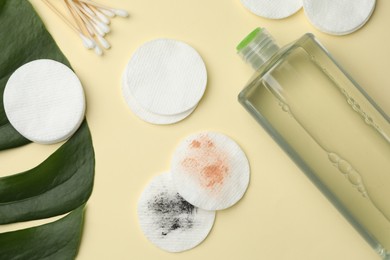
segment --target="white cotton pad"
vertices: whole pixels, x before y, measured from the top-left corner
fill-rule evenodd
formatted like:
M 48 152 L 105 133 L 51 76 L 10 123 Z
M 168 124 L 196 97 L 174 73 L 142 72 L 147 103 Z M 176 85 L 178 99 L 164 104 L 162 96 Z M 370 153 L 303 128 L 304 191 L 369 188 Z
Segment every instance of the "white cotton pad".
M 205 91 L 207 80 L 207 74 L 205 65 L 201 57 L 191 46 L 179 41 L 168 39 L 158 39 L 146 43 L 137 49 L 131 58 L 127 66 L 126 73 L 126 82 L 131 94 L 141 107 L 153 113 L 163 115 L 176 115 L 188 111 L 197 105 Z
M 179 193 L 185 200 L 198 207 L 207 210 L 220 210 L 230 207 L 242 198 L 248 186 L 250 172 L 249 163 L 245 154 L 237 144 L 227 136 L 218 133 L 210 132 L 206 132 L 190 136 L 180 143 L 174 153 L 171 165 L 172 178 Z
M 146 237 L 155 245 L 164 250 L 171 252 L 181 252 L 193 248 L 202 242 L 208 235 L 214 223 L 215 215 L 215 211 L 206 211 L 193 206 L 182 198 L 178 193 L 172 182 L 170 173 L 164 173 L 154 178 L 149 184 L 143 192 L 138 203 L 138 217 L 141 228 Z
M 145 109 L 141 106 L 138 103 L 135 99 L 131 94 L 129 88 L 127 84 L 127 75 L 126 70 L 122 77 L 122 93 L 125 101 L 133 113 L 141 119 L 147 122 L 160 125 L 171 124 L 181 121 L 187 117 L 195 110 L 196 106 L 185 112 L 174 115 L 162 115 L 153 113 Z
M 375 8 L 375 0 L 328 0 L 324 1 L 314 0 L 303 0 L 304 11 L 310 22 L 319 30 L 326 33 L 336 35 L 343 35 L 351 33 L 362 27 L 369 19 Z
M 241 2 L 248 10 L 257 15 L 265 18 L 276 19 L 280 19 L 285 18 L 292 15 L 302 8 L 302 0 L 241 0 Z
M 7 117 L 14 128 L 22 135 L 31 141 L 43 144 L 50 144 L 62 141 L 70 137 L 78 128 L 84 119 L 85 111 L 85 99 L 82 86 L 76 74 L 69 68 L 63 64 L 54 60 L 42 59 L 27 63 L 17 69 L 10 77 L 6 85 L 3 98 L 5 111 Z

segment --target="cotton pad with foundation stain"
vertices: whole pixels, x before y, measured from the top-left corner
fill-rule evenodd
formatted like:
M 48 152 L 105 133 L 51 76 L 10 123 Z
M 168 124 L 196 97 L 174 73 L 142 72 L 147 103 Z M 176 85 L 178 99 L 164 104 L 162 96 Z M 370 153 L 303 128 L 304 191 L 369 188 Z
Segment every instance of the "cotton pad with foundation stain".
M 302 0 L 241 0 L 241 2 L 248 10 L 257 15 L 265 18 L 274 19 L 280 19 L 288 17 L 292 15 L 302 8 Z
M 158 39 L 146 43 L 137 49 L 131 58 L 125 70 L 125 74 L 123 77 L 123 90 L 127 104 L 131 103 L 130 102 L 143 110 L 155 115 L 160 116 L 176 117 L 182 119 L 183 115 L 189 115 L 195 108 L 205 92 L 207 81 L 207 73 L 205 65 L 201 57 L 191 46 L 179 41 L 168 39 Z M 162 122 L 156 122 L 163 125 L 163 119 Z M 129 97 L 133 100 L 128 101 Z
M 362 27 L 370 18 L 375 8 L 375 0 L 328 0 L 324 1 L 314 0 L 303 0 L 304 12 L 311 23 L 319 30 L 326 33 L 336 35 L 343 35 L 351 33 Z
M 138 217 L 141 228 L 147 239 L 160 248 L 169 252 L 181 252 L 193 248 L 202 242 L 208 235 L 214 223 L 215 217 L 215 211 L 208 211 L 197 208 L 186 201 L 180 196 L 172 182 L 171 173 L 168 172 L 155 177 L 148 185 L 143 192 L 138 203 Z
M 245 192 L 249 184 L 250 170 L 249 163 L 246 156 L 238 144 L 228 137 L 219 133 L 211 132 L 205 132 L 203 133 L 195 134 L 188 137 L 180 143 L 174 153 L 171 165 L 171 169 L 173 181 L 180 195 L 190 203 L 200 208 L 207 210 L 219 210 L 227 208 L 233 205 L 241 199 Z
M 85 111 L 85 99 L 82 86 L 77 76 L 70 68 L 59 62 L 47 59 L 42 59 L 29 62 L 20 67 L 12 74 L 7 83 L 4 91 L 3 100 L 6 115 L 12 126 L 22 135 L 26 138 L 34 142 L 44 144 L 50 144 L 62 141 L 68 139 L 78 128 L 84 119 Z

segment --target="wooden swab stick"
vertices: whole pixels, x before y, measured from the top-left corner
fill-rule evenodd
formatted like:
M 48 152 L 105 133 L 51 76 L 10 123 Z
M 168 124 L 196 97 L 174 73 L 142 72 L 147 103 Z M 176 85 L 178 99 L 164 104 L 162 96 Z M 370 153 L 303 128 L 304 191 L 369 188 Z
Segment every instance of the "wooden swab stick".
M 102 46 L 106 49 L 109 49 L 111 46 L 108 41 L 104 39 L 105 32 L 104 34 L 103 30 L 102 32 L 99 26 L 95 24 L 93 20 L 92 21 L 88 21 L 89 23 L 88 27 L 90 25 L 95 32 L 95 36 L 98 40 L 101 45 Z M 82 12 L 84 12 L 84 14 L 87 14 L 85 10 L 81 9 L 79 10 Z
M 110 20 L 102 13 L 95 7 L 94 6 L 90 6 L 90 8 L 96 15 L 100 20 L 101 21 L 106 24 L 110 24 Z
M 79 0 L 77 1 L 82 2 L 90 5 L 91 6 L 96 6 L 94 7 L 105 9 L 110 11 L 117 15 L 122 17 L 126 17 L 128 16 L 128 12 L 124 10 L 120 9 L 111 8 L 103 5 L 101 4 L 96 3 L 90 0 Z
M 78 23 L 81 23 L 83 28 L 85 28 L 90 36 L 91 40 L 94 41 L 93 38 L 93 31 L 94 27 L 90 24 L 89 20 L 85 17 L 79 8 L 70 0 L 66 0 L 67 5 L 71 12 L 74 18 L 80 22 Z M 101 56 L 103 53 L 101 48 L 95 43 L 94 50 L 97 55 Z M 101 44 L 102 42 L 102 37 L 96 33 L 94 33 Z M 107 43 L 102 46 L 106 48 L 107 44 L 110 47 L 108 43 L 103 38 L 103 43 Z
M 102 31 L 98 26 L 94 24 L 92 20 L 88 20 L 85 24 L 87 27 L 88 28 L 93 31 L 95 35 L 99 35 L 103 37 L 105 36 L 105 32 Z M 83 13 L 85 14 L 83 15 L 88 15 L 88 12 L 86 10 L 82 9 L 79 10 Z
M 60 19 L 64 21 L 67 26 L 81 37 L 84 46 L 89 49 L 93 48 L 98 55 L 102 55 L 102 50 L 96 42 L 100 43 L 101 46 L 107 49 L 111 47 L 108 41 L 103 36 L 110 31 L 110 18 L 112 18 L 116 15 L 124 17 L 128 16 L 127 11 L 113 8 L 96 3 L 90 0 L 62 0 L 68 10 L 74 21 L 73 22 L 67 18 L 48 0 L 42 0 Z
M 76 1 L 82 2 L 86 4 L 101 8 L 110 10 L 114 8 L 111 8 L 107 6 L 94 2 L 90 0 L 78 0 Z
M 95 15 L 93 11 L 84 3 L 79 1 L 74 2 L 79 5 L 87 12 L 91 15 L 93 16 Z
M 106 33 L 110 32 L 110 28 L 104 23 L 98 20 L 94 17 L 88 14 L 87 12 L 83 13 L 81 9 L 78 9 L 76 6 L 75 10 L 79 15 L 85 23 L 92 25 L 96 25 L 99 29 L 105 33 Z M 71 3 L 73 3 L 72 1 Z
M 47 0 L 42 0 L 42 2 L 43 2 L 55 13 L 75 32 L 79 34 L 81 31 L 76 27 L 59 11 Z
M 74 25 L 59 11 L 47 0 L 42 0 L 53 12 L 59 16 L 61 20 L 63 20 L 68 27 L 81 37 L 82 41 L 84 46 L 89 49 L 94 47 L 95 43 L 90 39 L 83 34 L 81 30 Z
M 83 34 L 88 35 L 89 33 L 88 29 L 86 28 L 84 23 L 83 22 L 72 7 L 68 1 L 65 1 L 65 3 L 70 12 L 74 19 L 76 23 L 83 33 Z

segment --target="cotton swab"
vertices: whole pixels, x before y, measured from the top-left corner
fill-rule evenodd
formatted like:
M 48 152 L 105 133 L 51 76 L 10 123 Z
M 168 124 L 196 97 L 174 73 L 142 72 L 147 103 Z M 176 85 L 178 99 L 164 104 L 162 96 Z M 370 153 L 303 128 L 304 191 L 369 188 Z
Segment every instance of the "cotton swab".
M 109 25 L 111 21 L 109 20 L 116 16 L 125 17 L 129 16 L 128 12 L 124 10 L 109 7 L 90 0 L 62 0 L 69 11 L 74 21 L 74 24 L 68 19 L 52 4 L 47 0 L 41 0 L 58 16 L 66 23 L 71 30 L 78 34 L 82 41 L 86 49 L 94 49 L 94 52 L 99 56 L 103 54 L 103 50 L 101 48 L 107 49 L 111 48 L 110 43 L 103 37 L 111 31 Z
M 90 49 L 94 48 L 96 44 L 95 43 L 94 41 L 84 35 L 80 33 L 80 36 L 83 42 L 84 47 L 88 49 Z
M 129 15 L 127 11 L 120 9 L 111 9 L 111 11 L 112 11 L 117 15 L 123 17 L 128 17 Z
M 108 7 L 101 4 L 96 3 L 90 0 L 79 0 L 79 1 L 84 3 L 89 4 L 98 8 L 105 9 L 110 11 L 119 16 L 123 17 L 127 17 L 129 16 L 128 12 L 122 9 L 117 9 Z
M 83 45 L 86 47 L 84 48 L 91 49 L 95 47 L 95 46 L 94 42 L 82 33 L 81 30 L 76 27 L 60 12 L 47 0 L 42 0 L 46 5 L 64 21 L 66 25 L 76 33 L 82 39 Z
M 86 17 L 82 16 L 81 18 L 83 19 L 86 26 L 91 33 L 91 34 L 95 35 L 99 35 L 103 37 L 105 36 L 105 33 L 98 27 L 91 23 Z M 85 9 L 81 8 L 79 9 L 82 13 L 86 14 L 88 13 Z
M 82 39 L 87 42 L 88 42 L 92 43 L 88 45 L 83 45 L 87 47 L 87 49 L 91 49 L 95 47 L 96 45 L 96 43 L 94 39 L 93 40 L 94 32 L 85 24 L 84 24 L 82 20 L 77 15 L 73 10 L 71 10 L 71 14 L 75 20 L 80 29 L 84 31 L 84 33 L 82 33 Z
M 112 18 L 115 17 L 115 13 L 107 9 L 100 8 L 96 8 L 105 15 Z
M 91 7 L 91 8 L 95 14 L 97 18 L 98 17 L 100 20 L 100 21 L 108 25 L 110 24 L 110 22 L 109 18 L 108 18 L 101 12 L 96 8 L 92 6 Z
M 77 8 L 77 6 L 73 3 L 71 1 L 67 1 L 67 4 L 70 10 L 76 21 L 81 21 L 83 22 L 81 26 L 82 27 L 86 28 L 91 37 L 96 36 L 97 39 L 100 44 L 104 45 L 108 44 L 103 40 L 102 42 L 103 37 L 98 34 L 101 34 L 100 30 L 96 30 L 96 29 L 84 15 L 83 15 L 81 10 Z M 95 44 L 94 49 L 95 53 L 100 56 L 104 53 L 103 52 L 102 50 L 99 46 Z
M 103 52 L 101 48 L 97 45 L 96 45 L 94 49 L 95 53 L 99 56 L 102 56 Z
M 108 41 L 101 36 L 99 35 L 96 36 L 99 42 L 102 46 L 103 48 L 108 49 L 111 47 L 111 46 Z
M 87 5 L 82 2 L 77 2 L 77 4 L 78 4 L 87 12 L 91 15 L 94 16 L 95 14 Z

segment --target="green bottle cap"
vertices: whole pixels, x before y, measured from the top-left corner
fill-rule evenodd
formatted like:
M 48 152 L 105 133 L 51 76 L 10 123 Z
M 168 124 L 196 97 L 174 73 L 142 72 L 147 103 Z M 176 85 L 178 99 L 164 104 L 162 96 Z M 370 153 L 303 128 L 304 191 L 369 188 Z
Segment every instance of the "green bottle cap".
M 274 41 L 272 37 L 265 28 L 257 28 L 249 34 L 238 44 L 236 48 L 237 52 L 242 58 L 242 59 L 248 63 L 256 70 L 258 69 L 275 54 L 278 52 L 279 48 L 275 41 Z
M 236 49 L 238 52 L 242 50 L 244 48 L 249 45 L 249 43 L 253 41 L 260 33 L 261 35 L 262 29 L 263 28 L 258 27 L 249 34 L 237 45 Z

